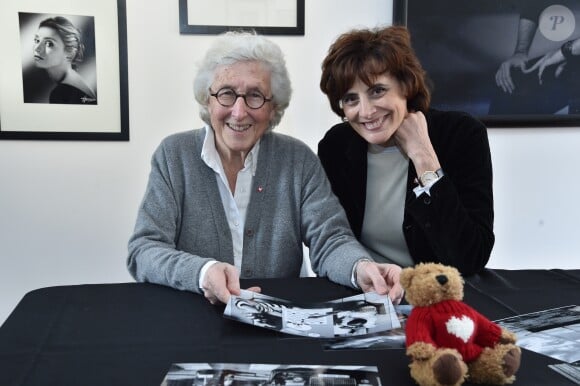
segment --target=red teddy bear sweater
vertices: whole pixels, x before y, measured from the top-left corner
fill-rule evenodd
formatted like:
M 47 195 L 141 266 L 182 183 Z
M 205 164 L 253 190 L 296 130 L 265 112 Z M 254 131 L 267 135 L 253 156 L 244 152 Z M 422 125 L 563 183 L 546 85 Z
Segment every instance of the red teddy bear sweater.
M 501 334 L 501 328 L 461 301 L 451 300 L 447 300 L 428 306 L 413 308 L 406 323 L 406 343 L 407 347 L 416 342 L 430 343 L 437 348 L 454 348 L 461 354 L 465 362 L 470 362 L 478 358 L 484 347 L 492 347 L 499 341 Z

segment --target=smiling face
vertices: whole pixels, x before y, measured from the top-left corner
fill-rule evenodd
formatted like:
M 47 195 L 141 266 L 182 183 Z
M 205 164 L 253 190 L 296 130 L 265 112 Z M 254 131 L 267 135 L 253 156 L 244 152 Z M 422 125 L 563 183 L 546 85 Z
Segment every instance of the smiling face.
M 211 124 L 215 132 L 217 150 L 220 156 L 229 158 L 240 154 L 244 157 L 251 149 L 268 128 L 274 115 L 274 107 L 271 101 L 265 103 L 262 107 L 255 109 L 248 107 L 242 97 L 237 98 L 234 104 L 228 107 L 222 106 L 212 95 L 209 100 L 208 108 Z M 271 91 L 270 72 L 263 64 L 255 61 L 248 61 L 221 66 L 217 68 L 213 82 L 210 88 L 212 94 L 223 88 L 231 88 L 235 93 L 245 95 L 257 92 L 269 99 L 272 97 Z
M 39 28 L 34 38 L 33 51 L 34 57 L 34 61 L 37 67 L 46 69 L 66 64 L 68 61 L 64 43 L 57 31 L 49 27 L 44 26 Z
M 383 74 L 375 79 L 370 87 L 357 77 L 352 87 L 345 93 L 341 101 L 342 108 L 346 118 L 357 133 L 369 143 L 384 146 L 394 144 L 392 137 L 408 113 L 407 108 L 407 101 L 400 83 L 393 77 L 387 74 Z

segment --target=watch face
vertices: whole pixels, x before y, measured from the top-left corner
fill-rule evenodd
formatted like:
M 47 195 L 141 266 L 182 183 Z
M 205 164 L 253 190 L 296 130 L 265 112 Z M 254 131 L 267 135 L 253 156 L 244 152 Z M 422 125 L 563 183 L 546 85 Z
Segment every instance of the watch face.
M 432 171 L 426 171 L 421 175 L 419 179 L 421 186 L 426 186 L 430 184 L 431 182 L 436 181 L 439 177 L 437 173 Z

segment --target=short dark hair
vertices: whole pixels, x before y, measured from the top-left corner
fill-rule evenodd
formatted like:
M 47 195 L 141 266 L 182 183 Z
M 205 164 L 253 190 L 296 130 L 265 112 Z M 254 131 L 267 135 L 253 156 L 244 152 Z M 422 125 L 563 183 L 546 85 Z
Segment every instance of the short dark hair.
M 340 35 L 330 47 L 327 55 L 322 64 L 322 74 L 320 84 L 321 91 L 327 95 L 332 109 L 338 115 L 344 118 L 344 113 L 339 105 L 339 101 L 358 78 L 370 87 L 376 77 L 387 73 L 397 79 L 401 84 L 403 92 L 406 96 L 408 110 L 426 112 L 430 104 L 431 95 L 425 71 L 422 67 L 412 47 L 410 34 L 406 27 L 400 26 L 391 26 L 386 28 L 364 29 L 356 29 Z

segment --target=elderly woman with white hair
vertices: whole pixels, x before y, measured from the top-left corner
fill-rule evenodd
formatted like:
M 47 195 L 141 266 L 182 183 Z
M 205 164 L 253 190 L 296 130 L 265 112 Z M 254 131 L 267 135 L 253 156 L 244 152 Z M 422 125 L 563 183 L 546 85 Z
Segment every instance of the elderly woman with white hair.
M 400 269 L 397 265 L 374 263 L 365 250 L 354 238 L 342 207 L 332 192 L 324 171 L 317 157 L 308 146 L 296 139 L 271 131 L 280 121 L 290 100 L 291 86 L 283 54 L 278 46 L 263 36 L 245 32 L 230 32 L 218 36 L 202 61 L 194 82 L 195 97 L 200 106 L 200 116 L 206 124 L 205 128 L 174 134 L 164 139 L 153 155 L 149 179 L 144 198 L 140 206 L 134 233 L 129 242 L 128 269 L 137 281 L 155 283 L 203 294 L 211 303 L 228 302 L 230 295 L 240 293 L 240 278 L 299 277 L 303 258 L 302 243 L 309 247 L 313 271 L 339 284 L 390 295 L 395 302 L 403 296 L 398 280 Z M 260 292 L 257 286 L 249 289 Z

